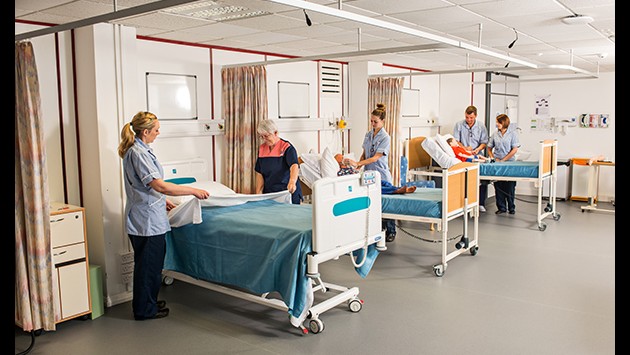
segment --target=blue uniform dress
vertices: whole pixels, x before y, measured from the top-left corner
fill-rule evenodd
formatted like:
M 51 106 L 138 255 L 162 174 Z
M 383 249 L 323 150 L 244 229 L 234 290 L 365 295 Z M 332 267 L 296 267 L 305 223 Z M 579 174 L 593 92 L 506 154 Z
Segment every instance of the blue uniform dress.
M 127 200 L 125 211 L 125 218 L 126 230 L 134 251 L 133 297 L 132 306 L 135 319 L 140 320 L 153 318 L 158 311 L 157 299 L 162 279 L 161 275 L 166 251 L 165 234 L 171 230 L 167 214 L 165 196 L 151 188 L 148 184 L 154 179 L 163 179 L 163 169 L 150 147 L 141 140 L 136 137 L 134 144 L 126 153 L 123 159 L 124 183 Z
M 375 162 L 365 165 L 365 170 L 371 170 L 378 171 L 381 176 L 381 186 L 382 194 L 390 194 L 397 189 L 392 183 L 392 177 L 388 167 L 388 157 L 390 154 L 391 138 L 384 128 L 381 128 L 375 136 L 373 129 L 366 133 L 362 146 L 365 159 L 368 159 L 372 157 L 377 153 L 381 153 L 383 155 Z M 395 236 L 396 232 L 395 225 L 395 221 L 391 219 L 383 219 L 382 227 L 386 229 L 386 234 Z
M 287 186 L 290 178 L 290 167 L 294 164 L 298 164 L 298 158 L 297 151 L 291 143 L 281 138 L 270 151 L 268 144 L 260 144 L 258 155 L 255 166 L 255 171 L 261 174 L 264 179 L 263 193 L 277 192 L 287 190 Z M 301 185 L 297 181 L 296 188 L 292 195 L 292 204 L 300 204 L 302 200 L 302 194 Z
M 498 129 L 490 138 L 488 145 L 488 149 L 492 149 L 495 159 L 503 159 L 514 147 L 520 147 L 517 131 L 509 128 L 504 135 Z M 494 183 L 496 195 L 496 202 L 498 210 L 502 212 L 508 211 L 511 213 L 515 213 L 515 193 L 516 181 L 497 181 Z M 509 159 L 509 161 L 516 160 L 514 156 Z
M 489 140 L 487 129 L 480 121 L 476 119 L 472 127 L 469 127 L 465 120 L 460 121 L 455 124 L 453 132 L 454 138 L 459 141 L 465 146 L 471 146 L 474 150 L 481 144 L 488 144 Z M 479 205 L 485 207 L 485 201 L 487 197 L 487 186 L 489 182 L 486 180 L 481 180 L 479 191 Z

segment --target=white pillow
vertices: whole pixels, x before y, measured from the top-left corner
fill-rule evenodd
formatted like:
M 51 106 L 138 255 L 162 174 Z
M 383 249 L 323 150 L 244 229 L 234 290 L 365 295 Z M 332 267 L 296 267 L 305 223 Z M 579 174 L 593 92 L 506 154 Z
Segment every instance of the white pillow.
M 196 181 L 196 182 L 184 184 L 180 184 L 183 186 L 189 186 L 205 190 L 209 192 L 210 196 L 229 195 L 237 194 L 236 192 L 228 187 L 220 183 L 213 181 Z M 192 195 L 184 195 L 182 196 L 168 196 L 167 198 L 172 202 L 177 205 L 179 205 L 189 200 L 196 198 Z
M 436 139 L 435 139 L 437 143 L 447 155 L 448 155 L 455 158 L 456 156 L 452 148 L 447 141 L 448 138 L 453 136 L 449 134 L 445 135 L 436 134 Z
M 430 137 L 425 137 L 427 138 L 422 141 L 421 145 L 425 150 L 438 164 L 438 165 L 444 169 L 447 169 L 461 162 L 460 160 L 454 157 L 447 155 L 444 151 L 436 142 L 434 138 Z
M 340 169 L 339 163 L 336 160 L 328 147 L 326 147 L 323 152 L 320 161 L 320 169 L 322 177 L 336 177 L 337 173 Z

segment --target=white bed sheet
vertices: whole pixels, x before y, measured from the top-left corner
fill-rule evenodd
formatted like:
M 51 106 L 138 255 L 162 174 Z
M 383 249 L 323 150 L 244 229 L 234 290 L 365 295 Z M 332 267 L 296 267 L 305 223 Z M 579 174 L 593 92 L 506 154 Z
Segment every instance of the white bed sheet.
M 199 182 L 184 184 L 205 189 L 210 193 L 210 198 L 203 200 L 198 199 L 191 195 L 185 196 L 180 196 L 176 207 L 168 212 L 169 222 L 172 227 L 179 227 L 190 223 L 197 224 L 202 223 L 201 208 L 205 206 L 231 206 L 243 204 L 252 201 L 257 201 L 270 199 L 283 203 L 292 203 L 291 195 L 288 190 L 273 193 L 259 194 L 243 194 L 237 193 L 230 189 L 226 186 L 216 182 L 210 181 L 206 182 Z M 170 195 L 168 199 L 174 199 Z

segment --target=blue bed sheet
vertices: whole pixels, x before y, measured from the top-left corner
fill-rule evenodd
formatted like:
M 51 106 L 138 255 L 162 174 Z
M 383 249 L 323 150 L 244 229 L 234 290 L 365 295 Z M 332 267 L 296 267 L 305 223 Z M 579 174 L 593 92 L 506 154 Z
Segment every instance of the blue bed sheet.
M 509 161 L 508 162 L 480 163 L 479 166 L 480 176 L 491 176 L 512 177 L 533 178 L 537 178 L 539 173 L 539 163 L 532 161 Z
M 418 188 L 415 192 L 404 194 L 382 195 L 382 212 L 387 213 L 414 216 L 437 218 L 441 218 L 442 206 L 442 188 Z
M 166 236 L 167 248 L 164 268 L 182 273 L 201 280 L 243 288 L 255 294 L 261 294 L 274 291 L 279 293 L 292 316 L 299 317 L 307 306 L 307 294 L 311 280 L 306 275 L 307 267 L 306 256 L 312 249 L 311 241 L 312 231 L 312 206 L 281 203 L 271 200 L 264 200 L 226 207 L 202 207 L 202 224 L 190 224 L 172 229 Z M 371 244 L 366 262 L 357 272 L 363 277 L 369 272 L 378 252 Z

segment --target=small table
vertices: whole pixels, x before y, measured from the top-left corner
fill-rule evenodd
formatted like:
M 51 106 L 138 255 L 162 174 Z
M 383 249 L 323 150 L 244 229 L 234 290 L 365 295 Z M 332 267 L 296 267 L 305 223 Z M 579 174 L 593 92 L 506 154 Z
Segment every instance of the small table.
M 615 210 L 607 209 L 597 208 L 595 201 L 598 195 L 599 177 L 599 172 L 600 166 L 615 166 L 615 163 L 611 161 L 594 161 L 588 165 L 592 166 L 591 167 L 591 174 L 589 175 L 588 188 L 588 199 L 589 205 L 581 207 L 583 213 L 586 210 L 591 211 L 595 211 L 615 214 Z

